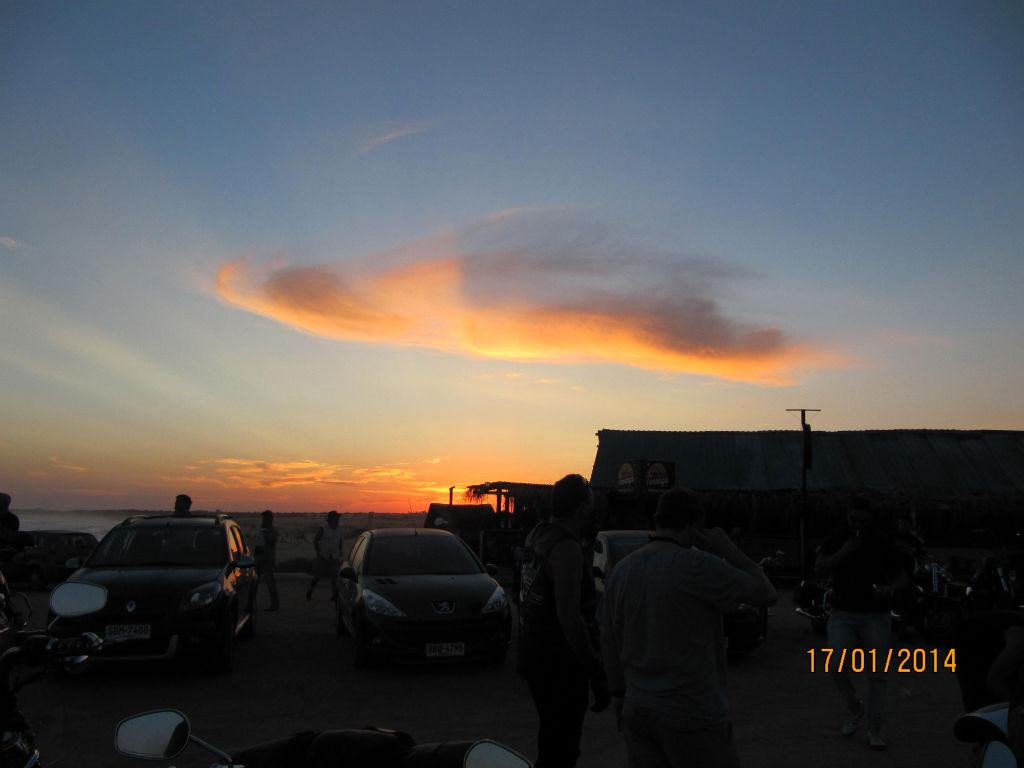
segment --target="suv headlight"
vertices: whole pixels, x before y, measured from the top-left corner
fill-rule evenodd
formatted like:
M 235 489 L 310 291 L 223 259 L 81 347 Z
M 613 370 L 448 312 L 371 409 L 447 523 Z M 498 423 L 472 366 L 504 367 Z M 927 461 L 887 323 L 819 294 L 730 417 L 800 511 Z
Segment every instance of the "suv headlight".
M 363 603 L 366 609 L 371 612 L 386 616 L 399 617 L 405 616 L 406 614 L 385 598 L 369 589 L 364 589 L 362 593 Z
M 181 610 L 186 611 L 199 609 L 210 605 L 216 601 L 222 592 L 222 585 L 218 582 L 208 582 L 197 587 L 190 591 L 183 599 L 180 606 Z
M 494 591 L 482 609 L 480 614 L 486 614 L 503 610 L 508 607 L 508 602 L 506 594 L 503 588 L 499 586 Z

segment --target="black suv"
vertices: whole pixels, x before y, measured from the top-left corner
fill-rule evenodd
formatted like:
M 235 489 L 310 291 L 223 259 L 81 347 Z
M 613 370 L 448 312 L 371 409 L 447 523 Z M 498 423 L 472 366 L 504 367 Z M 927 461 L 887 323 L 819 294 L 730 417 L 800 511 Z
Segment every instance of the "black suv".
M 133 516 L 111 529 L 68 581 L 103 585 L 108 591 L 107 604 L 101 611 L 80 618 L 60 618 L 53 630 L 60 637 L 91 630 L 104 639 L 102 658 L 165 658 L 195 648 L 213 671 L 229 672 L 233 666 L 235 636 L 250 637 L 255 633 L 256 605 L 256 565 L 238 524 L 227 515 L 201 516 Z

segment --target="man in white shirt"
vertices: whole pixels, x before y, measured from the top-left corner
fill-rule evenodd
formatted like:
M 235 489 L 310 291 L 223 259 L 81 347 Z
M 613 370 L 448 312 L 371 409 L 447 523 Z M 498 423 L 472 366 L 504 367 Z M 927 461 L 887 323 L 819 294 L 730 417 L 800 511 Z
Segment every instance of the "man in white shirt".
M 686 489 L 672 489 L 659 498 L 651 542 L 619 562 L 607 582 L 600 613 L 602 651 L 619 726 L 623 730 L 631 767 L 700 765 L 704 768 L 736 768 L 740 763 L 733 741 L 725 683 L 726 661 L 722 613 L 742 602 L 759 606 L 773 605 L 777 599 L 776 591 L 759 566 L 747 557 L 720 528 L 704 530 L 704 512 L 697 493 Z

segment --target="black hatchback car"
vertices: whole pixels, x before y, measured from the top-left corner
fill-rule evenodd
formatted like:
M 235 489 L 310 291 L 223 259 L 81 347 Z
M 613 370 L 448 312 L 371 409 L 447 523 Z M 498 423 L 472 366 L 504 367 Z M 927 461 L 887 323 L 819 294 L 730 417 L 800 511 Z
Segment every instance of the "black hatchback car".
M 255 634 L 256 604 L 256 565 L 238 524 L 226 515 L 192 516 L 132 516 L 108 532 L 81 566 L 67 581 L 102 585 L 108 592 L 107 604 L 101 611 L 77 618 L 59 618 L 53 633 L 63 637 L 90 630 L 104 639 L 102 658 L 168 658 L 195 646 L 210 669 L 226 672 L 232 669 L 236 636 L 246 637 Z
M 511 639 L 511 615 L 508 597 L 495 578 L 496 567 L 484 565 L 459 537 L 440 529 L 395 528 L 365 531 L 353 544 L 349 560 L 342 564 L 337 607 L 337 632 L 352 635 L 356 667 L 377 659 L 430 660 L 477 658 L 498 662 L 505 657 Z

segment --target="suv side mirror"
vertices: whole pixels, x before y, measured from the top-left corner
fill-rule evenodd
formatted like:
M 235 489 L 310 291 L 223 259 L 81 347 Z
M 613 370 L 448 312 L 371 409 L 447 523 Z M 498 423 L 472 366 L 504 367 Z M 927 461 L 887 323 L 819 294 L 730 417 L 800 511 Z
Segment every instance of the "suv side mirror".
M 358 577 L 355 571 L 350 565 L 346 565 L 339 570 L 338 574 L 339 578 L 354 581 L 358 581 Z
M 255 567 L 256 563 L 255 559 L 252 555 L 244 554 L 240 554 L 235 560 L 233 564 L 237 567 L 244 568 L 250 568 Z

